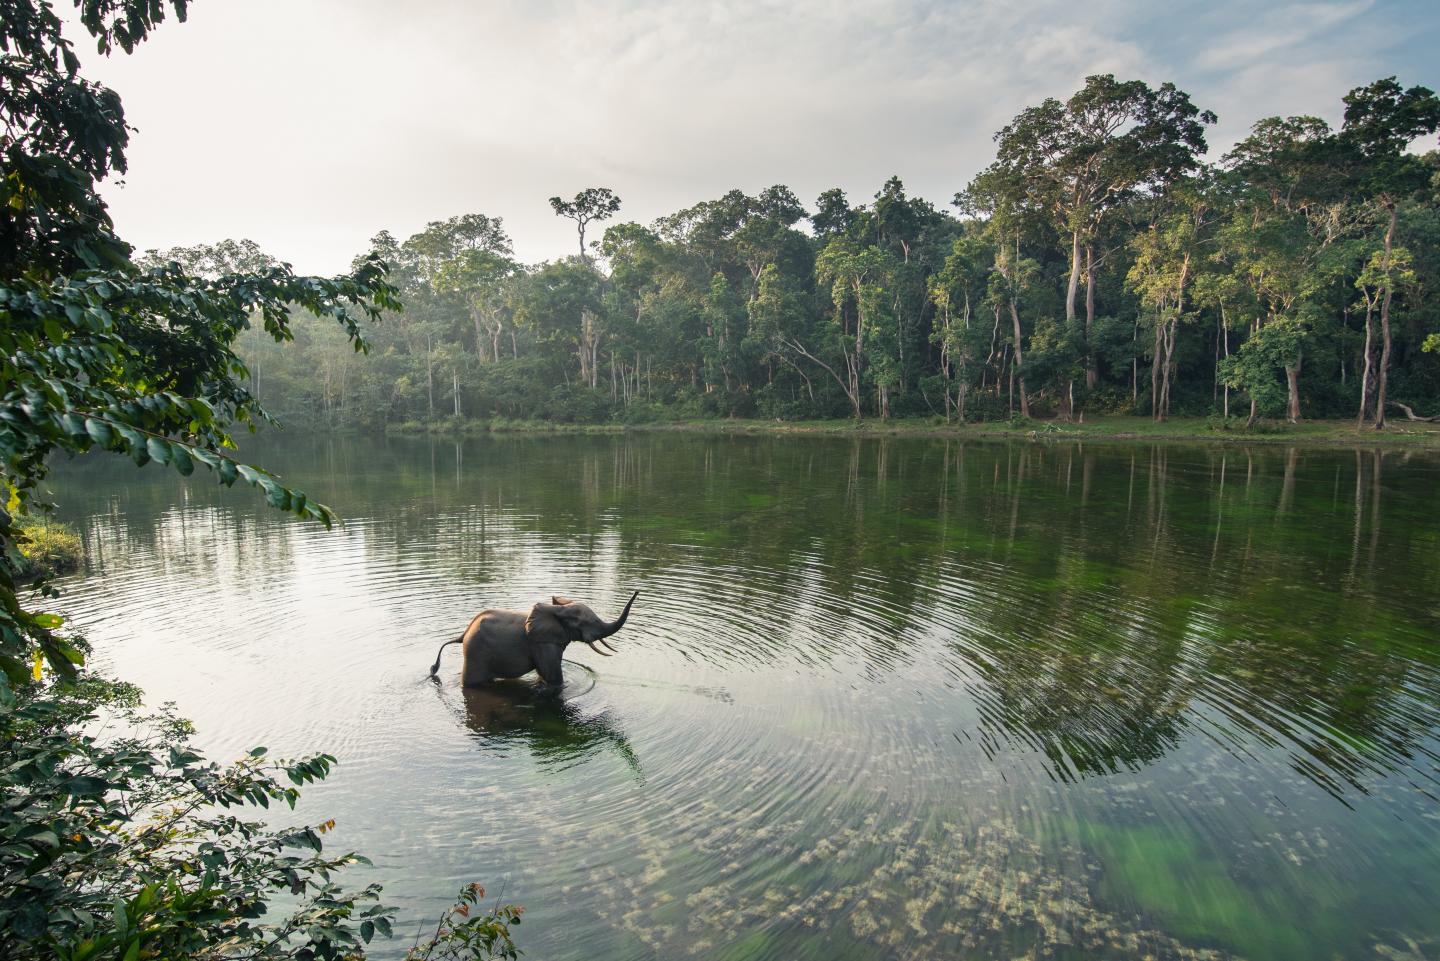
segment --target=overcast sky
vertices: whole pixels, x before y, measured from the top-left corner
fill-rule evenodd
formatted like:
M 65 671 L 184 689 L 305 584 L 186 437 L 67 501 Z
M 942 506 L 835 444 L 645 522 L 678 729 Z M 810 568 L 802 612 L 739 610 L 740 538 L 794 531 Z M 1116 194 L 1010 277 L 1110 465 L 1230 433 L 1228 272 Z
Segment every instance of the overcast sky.
M 892 173 L 912 191 L 942 206 L 992 159 L 992 134 L 1026 106 L 1074 92 L 1092 72 L 1175 84 L 1221 117 L 1210 144 L 1223 150 L 1262 115 L 1311 113 L 1338 123 L 1341 96 L 1352 87 L 1394 74 L 1404 83 L 1440 87 L 1440 1 L 1370 0 L 1293 4 L 1248 0 L 951 0 L 732 0 L 723 4 L 657 0 L 195 0 L 188 24 L 168 23 L 132 56 L 84 57 L 86 74 L 119 90 L 134 128 L 128 176 L 104 189 L 121 235 L 142 249 L 247 237 L 308 273 L 339 272 L 382 227 L 403 238 L 434 220 L 472 211 L 503 217 L 521 259 L 533 262 L 570 253 L 573 225 L 554 217 L 545 199 L 607 185 L 625 200 L 619 219 L 643 222 L 737 187 L 753 193 L 775 182 L 789 185 L 808 205 L 822 189 L 840 185 L 855 204 L 868 200 Z

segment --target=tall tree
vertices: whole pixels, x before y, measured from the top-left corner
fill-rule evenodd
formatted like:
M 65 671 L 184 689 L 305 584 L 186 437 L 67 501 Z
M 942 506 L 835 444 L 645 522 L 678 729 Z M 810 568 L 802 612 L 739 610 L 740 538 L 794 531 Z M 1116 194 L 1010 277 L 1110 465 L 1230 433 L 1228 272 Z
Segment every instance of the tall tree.
M 1037 210 L 1031 205 L 1026 183 L 1016 168 L 993 164 L 972 181 L 965 191 L 955 196 L 954 204 L 963 211 L 984 219 L 984 228 L 989 237 L 994 254 L 993 270 L 987 285 L 987 296 L 995 311 L 1006 310 L 1011 321 L 1010 368 L 1011 395 L 1018 388 L 1019 409 L 1022 416 L 1030 417 L 1029 395 L 1024 364 L 1024 339 L 1019 308 L 1022 296 L 1033 282 L 1038 269 L 1034 260 L 1023 255 L 1022 246 L 1024 235 L 1032 229 Z
M 970 384 L 972 362 L 984 340 L 977 338 L 976 312 L 984 299 L 989 270 L 994 261 L 994 251 L 979 236 L 967 235 L 956 239 L 941 269 L 929 278 L 929 294 L 938 314 L 938 323 L 932 333 L 932 339 L 940 345 L 939 368 L 944 394 L 944 413 L 948 422 L 953 415 L 963 422 L 965 418 L 965 403 Z
M 549 202 L 556 215 L 573 220 L 577 226 L 579 252 L 582 259 L 588 259 L 587 247 L 585 241 L 586 228 L 590 223 L 607 220 L 618 212 L 621 206 L 621 199 L 608 188 L 585 188 L 568 202 L 558 196 L 550 197 Z
M 1336 220 L 1340 183 L 1336 177 L 1335 142 L 1326 122 L 1311 116 L 1263 118 L 1224 158 L 1230 196 L 1230 217 L 1217 233 L 1216 263 L 1224 264 L 1246 292 L 1243 301 L 1252 308 L 1248 342 L 1232 362 L 1230 386 L 1238 386 L 1243 371 L 1251 398 L 1251 423 L 1271 390 L 1265 365 L 1279 363 L 1286 381 L 1286 416 L 1292 423 L 1301 417 L 1299 378 L 1313 330 L 1304 315 L 1314 316 L 1312 300 L 1326 281 L 1322 265 L 1327 250 L 1340 235 Z M 1282 326 L 1267 330 L 1276 321 Z
M 1373 361 L 1368 335 L 1364 360 L 1365 378 L 1359 413 L 1361 423 L 1371 416 L 1376 430 L 1384 429 L 1389 372 L 1392 353 L 1391 305 L 1397 284 L 1392 273 L 1398 268 L 1393 245 L 1398 221 L 1399 201 L 1426 187 L 1430 170 L 1420 158 L 1406 151 L 1411 143 L 1440 129 L 1440 100 L 1430 89 L 1416 85 L 1406 90 L 1392 77 L 1350 91 L 1344 98 L 1345 114 L 1338 141 L 1352 156 L 1359 195 L 1384 211 L 1385 227 L 1380 261 L 1366 266 L 1379 295 L 1381 341 L 1379 361 Z M 1369 385 L 1374 384 L 1373 401 Z
M 1170 413 L 1172 380 L 1175 374 L 1175 348 L 1180 324 L 1194 319 L 1194 311 L 1187 311 L 1187 297 L 1201 264 L 1211 206 L 1203 184 L 1197 180 L 1174 185 L 1163 198 L 1156 198 L 1161 210 L 1148 229 L 1135 235 L 1131 243 L 1134 260 L 1126 281 L 1150 310 L 1154 331 L 1151 386 L 1152 417 L 1157 423 L 1167 420 Z
M 848 202 L 844 191 L 839 188 L 832 188 L 821 193 L 816 200 L 816 212 L 810 216 L 812 227 L 817 238 L 824 241 L 848 231 L 855 220 L 855 213 Z
M 1093 244 L 1104 217 L 1139 191 L 1161 187 L 1198 167 L 1197 157 L 1207 149 L 1203 128 L 1217 117 L 1192 105 L 1189 96 L 1168 82 L 1155 89 L 1138 80 L 1119 82 L 1111 74 L 1089 76 L 1084 87 L 1064 103 L 1052 98 L 1024 111 L 995 136 L 997 144 L 996 166 L 1013 174 L 1024 185 L 1033 205 L 1050 213 L 1054 228 L 1069 241 L 1070 270 L 1065 299 L 1066 323 L 1075 324 L 1078 287 L 1084 262 L 1094 265 Z M 1093 389 L 1098 379 L 1094 351 L 1086 347 L 1086 385 Z M 1086 341 L 1093 336 L 1094 298 L 1087 296 Z

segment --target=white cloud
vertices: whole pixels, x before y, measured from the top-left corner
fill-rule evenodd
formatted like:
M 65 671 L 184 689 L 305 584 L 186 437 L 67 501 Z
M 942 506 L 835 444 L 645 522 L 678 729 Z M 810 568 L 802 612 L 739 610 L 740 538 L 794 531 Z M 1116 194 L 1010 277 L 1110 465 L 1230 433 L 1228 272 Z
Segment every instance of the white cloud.
M 1261 14 L 1250 20 L 1242 27 L 1229 32 L 1207 45 L 1195 59 L 1195 65 L 1202 69 L 1220 70 L 1255 66 L 1283 51 L 1294 48 L 1336 26 L 1359 16 L 1375 6 L 1374 0 L 1357 0 L 1349 3 L 1309 4 L 1291 4 Z
M 382 227 L 403 236 L 436 218 L 473 210 L 504 217 L 522 257 L 536 259 L 568 253 L 573 237 L 544 200 L 592 185 L 612 186 L 626 201 L 621 216 L 643 222 L 737 186 L 751 191 L 782 181 L 807 200 L 834 184 L 865 201 L 891 173 L 942 205 L 992 158 L 991 134 L 1021 109 L 1047 96 L 1064 97 L 1096 71 L 1176 83 L 1223 116 L 1227 139 L 1263 112 L 1318 112 L 1351 85 L 1378 77 L 1379 36 L 1349 29 L 1366 2 L 1292 6 L 1255 19 L 1255 28 L 1219 29 L 1216 42 L 1178 57 L 1164 51 L 1179 14 L 1143 24 L 1154 11 L 1142 0 L 1078 4 L 1049 0 L 902 1 L 734 0 L 726 4 L 608 0 L 392 3 L 388 0 L 253 0 L 244 4 L 197 3 L 187 26 L 168 25 L 133 57 L 86 65 L 123 94 L 136 133 L 126 186 L 107 190 L 122 235 L 145 247 L 249 236 L 305 270 L 338 270 Z M 1337 24 L 1348 25 L 1345 44 L 1326 39 Z

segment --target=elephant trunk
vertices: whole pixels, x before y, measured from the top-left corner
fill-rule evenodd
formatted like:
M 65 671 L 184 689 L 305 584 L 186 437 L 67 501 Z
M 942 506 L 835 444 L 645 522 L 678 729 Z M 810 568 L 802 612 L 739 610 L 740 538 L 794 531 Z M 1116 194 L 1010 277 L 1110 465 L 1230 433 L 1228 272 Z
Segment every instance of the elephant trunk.
M 636 590 L 622 612 L 622 613 L 615 621 L 604 625 L 600 633 L 596 636 L 596 640 L 602 639 L 613 635 L 621 629 L 625 623 L 627 619 L 634 601 L 638 596 L 639 592 Z

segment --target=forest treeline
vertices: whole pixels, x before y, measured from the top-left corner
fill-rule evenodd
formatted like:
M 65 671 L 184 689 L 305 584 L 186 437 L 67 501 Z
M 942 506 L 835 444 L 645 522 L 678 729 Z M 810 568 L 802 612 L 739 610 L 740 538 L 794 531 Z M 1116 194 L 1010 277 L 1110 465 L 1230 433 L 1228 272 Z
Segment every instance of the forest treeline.
M 359 427 L 503 418 L 590 422 L 702 417 L 805 418 L 931 416 L 954 421 L 1114 412 L 1172 415 L 1350 417 L 1382 427 L 1387 415 L 1440 414 L 1440 153 L 1417 151 L 1440 126 L 1440 100 L 1429 89 L 1381 80 L 1346 94 L 1339 130 L 1312 116 L 1265 118 L 1217 162 L 1207 162 L 1206 128 L 1216 120 L 1176 87 L 1093 75 L 1073 97 L 1028 108 L 995 135 L 996 158 L 942 209 L 889 178 L 868 202 L 855 204 L 839 189 L 826 190 L 808 207 L 786 186 L 731 192 L 644 225 L 619 221 L 620 199 L 603 187 L 549 203 L 577 227 L 577 254 L 533 266 L 518 262 L 501 219 L 473 213 L 437 222 L 404 241 L 382 231 L 371 246 L 389 265 L 405 306 L 368 334 L 370 356 L 357 355 L 344 332 L 318 321 L 295 324 L 296 345 L 283 346 L 258 333 L 240 342 L 254 393 L 279 420 Z M 258 269 L 271 261 L 253 242 L 226 243 L 150 254 L 203 273 Z

